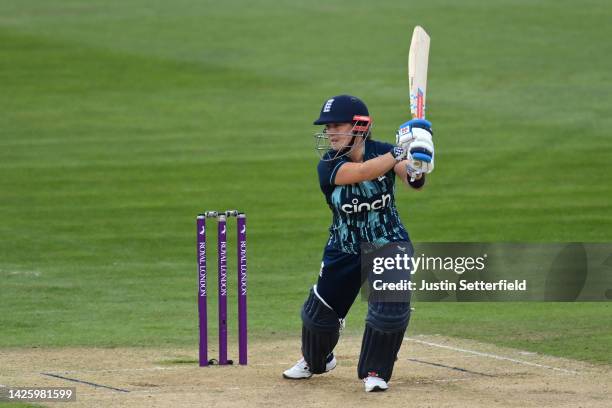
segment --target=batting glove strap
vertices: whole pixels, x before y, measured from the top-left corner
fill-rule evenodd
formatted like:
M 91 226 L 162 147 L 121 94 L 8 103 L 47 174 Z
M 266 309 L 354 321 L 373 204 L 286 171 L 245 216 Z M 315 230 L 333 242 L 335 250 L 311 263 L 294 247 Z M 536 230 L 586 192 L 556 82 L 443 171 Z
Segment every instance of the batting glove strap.
M 407 155 L 408 151 L 408 150 L 401 146 L 395 146 L 390 152 L 395 160 L 399 162 L 405 159 Z

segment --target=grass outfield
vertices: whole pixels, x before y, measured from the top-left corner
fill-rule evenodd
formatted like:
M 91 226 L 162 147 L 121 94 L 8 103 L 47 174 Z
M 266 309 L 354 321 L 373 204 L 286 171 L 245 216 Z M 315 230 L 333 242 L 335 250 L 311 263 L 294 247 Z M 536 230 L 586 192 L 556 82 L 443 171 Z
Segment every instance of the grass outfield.
M 315 6 L 307 2 L 171 2 L 44 1 L 0 2 L 0 195 L 0 347 L 89 345 L 120 346 L 196 345 L 196 280 L 194 216 L 203 209 L 239 207 L 249 214 L 250 330 L 259 339 L 299 333 L 298 310 L 309 286 L 315 279 L 330 217 L 317 183 L 312 121 L 325 97 L 347 91 L 366 100 L 376 123 L 375 138 L 392 142 L 395 127 L 408 117 L 406 59 L 412 27 L 422 23 L 432 36 L 427 108 L 436 130 L 436 169 L 425 192 L 398 192 L 399 209 L 414 241 L 612 241 L 612 147 L 608 133 L 612 125 L 612 81 L 611 8 L 607 1 L 570 2 L 468 1 L 459 6 L 443 2 L 333 2 Z M 452 304 L 418 304 L 409 332 L 460 336 L 554 355 L 610 363 L 610 303 Z M 349 330 L 360 331 L 365 308 L 360 302 L 349 317 Z

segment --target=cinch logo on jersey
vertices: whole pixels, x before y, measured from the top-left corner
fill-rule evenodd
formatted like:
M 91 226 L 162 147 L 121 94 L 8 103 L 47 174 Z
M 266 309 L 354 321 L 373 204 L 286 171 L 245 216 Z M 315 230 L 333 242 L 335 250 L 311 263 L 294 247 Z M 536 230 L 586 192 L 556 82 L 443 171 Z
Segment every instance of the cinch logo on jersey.
M 324 113 L 330 112 L 331 111 L 331 107 L 334 101 L 333 97 L 332 99 L 329 99 L 325 104 L 323 110 Z
M 371 202 L 360 203 L 357 198 L 352 199 L 351 203 L 344 204 L 341 206 L 341 210 L 348 214 L 364 211 L 378 210 L 383 208 L 387 206 L 391 199 L 391 194 L 383 194 L 381 199 L 375 200 Z

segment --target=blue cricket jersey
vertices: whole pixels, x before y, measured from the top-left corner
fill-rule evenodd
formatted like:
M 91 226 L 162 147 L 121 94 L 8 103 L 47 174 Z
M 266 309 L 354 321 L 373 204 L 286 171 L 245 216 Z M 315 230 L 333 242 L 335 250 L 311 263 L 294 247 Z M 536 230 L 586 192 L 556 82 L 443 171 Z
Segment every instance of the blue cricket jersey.
M 344 163 L 352 161 L 347 155 L 330 161 L 321 160 L 318 165 L 318 171 L 320 187 L 333 214 L 328 245 L 347 253 L 360 254 L 360 242 L 369 242 L 379 244 L 400 241 L 409 241 L 409 235 L 402 224 L 395 205 L 394 190 L 395 174 L 393 169 L 376 179 L 350 185 L 335 185 L 335 178 L 338 170 Z M 364 161 L 386 154 L 393 149 L 393 145 L 386 143 L 367 139 L 365 143 Z M 328 158 L 336 151 L 329 151 L 324 159 Z

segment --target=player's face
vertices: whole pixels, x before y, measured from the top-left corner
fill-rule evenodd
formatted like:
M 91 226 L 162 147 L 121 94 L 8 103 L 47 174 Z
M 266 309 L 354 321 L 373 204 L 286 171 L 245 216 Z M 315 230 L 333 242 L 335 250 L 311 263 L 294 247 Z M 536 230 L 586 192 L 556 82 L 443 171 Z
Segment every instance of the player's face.
M 340 150 L 350 144 L 353 137 L 352 132 L 353 125 L 350 123 L 331 123 L 326 125 L 325 132 L 329 138 L 330 146 L 333 150 Z

